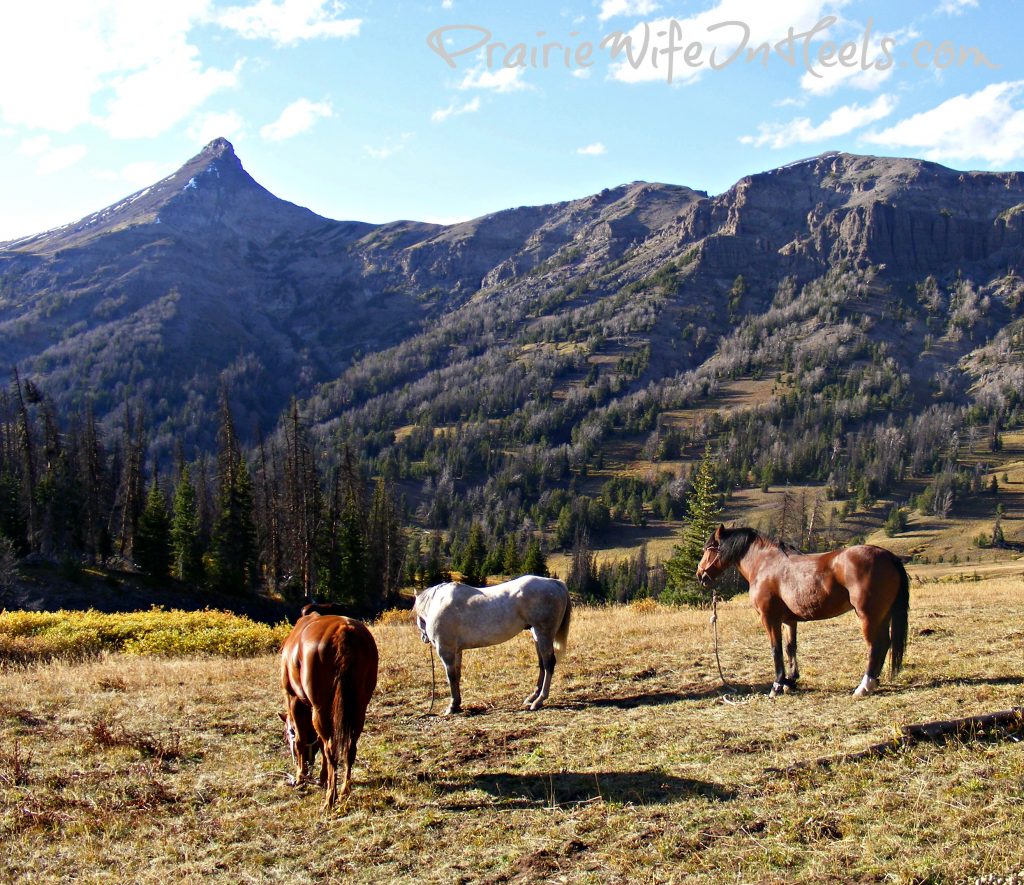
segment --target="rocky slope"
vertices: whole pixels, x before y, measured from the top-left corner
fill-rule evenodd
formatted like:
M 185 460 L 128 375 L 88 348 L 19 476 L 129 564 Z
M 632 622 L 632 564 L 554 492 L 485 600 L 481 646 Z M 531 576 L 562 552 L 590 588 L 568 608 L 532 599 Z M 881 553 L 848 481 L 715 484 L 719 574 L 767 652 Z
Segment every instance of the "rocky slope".
M 1024 252 L 1024 181 L 1020 173 L 962 173 L 922 161 L 829 154 L 743 179 L 715 198 L 685 187 L 637 182 L 566 203 L 511 209 L 450 227 L 404 221 L 381 225 L 329 220 L 271 195 L 246 173 L 228 141 L 217 139 L 170 177 L 80 221 L 27 239 L 0 244 L 0 350 L 66 407 L 91 399 L 97 412 L 112 422 L 126 399 L 141 400 L 163 433 L 156 445 L 166 451 L 175 433 L 191 444 L 209 445 L 218 387 L 230 386 L 243 433 L 271 424 L 292 395 L 314 396 L 322 419 L 461 359 L 452 347 L 472 348 L 472 342 L 454 338 L 488 326 L 493 347 L 538 324 L 593 322 L 594 311 L 649 314 L 643 322 L 622 321 L 630 336 L 615 353 L 648 348 L 648 360 L 636 383 L 671 377 L 701 364 L 742 317 L 769 311 L 781 284 L 799 287 L 839 267 L 876 270 L 874 294 L 917 309 L 914 285 L 931 275 L 947 288 L 960 276 L 972 280 L 983 294 L 967 340 L 955 339 L 929 372 L 947 368 L 1012 323 L 1020 302 L 1014 274 Z M 385 373 L 360 370 L 368 355 L 389 353 L 409 364 Z

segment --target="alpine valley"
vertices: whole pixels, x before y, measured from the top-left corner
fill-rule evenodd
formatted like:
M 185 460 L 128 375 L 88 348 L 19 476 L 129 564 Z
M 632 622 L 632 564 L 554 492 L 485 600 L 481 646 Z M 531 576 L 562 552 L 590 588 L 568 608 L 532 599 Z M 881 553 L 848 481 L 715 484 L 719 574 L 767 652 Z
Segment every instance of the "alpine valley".
M 550 550 L 567 549 L 584 529 L 595 547 L 625 551 L 659 538 L 667 555 L 683 512 L 690 466 L 710 442 L 718 488 L 729 493 L 727 513 L 806 543 L 826 529 L 840 538 L 870 534 L 895 512 L 894 540 L 907 555 L 971 554 L 961 536 L 1000 527 L 1007 552 L 1024 540 L 1019 500 L 1024 474 L 1024 177 L 1021 173 L 959 172 L 925 161 L 830 153 L 744 178 L 717 197 L 680 185 L 633 182 L 565 203 L 509 209 L 455 225 L 334 221 L 275 197 L 248 175 L 229 142 L 217 138 L 170 177 L 76 223 L 0 246 L 0 352 L 64 417 L 91 411 L 109 436 L 119 434 L 126 406 L 147 416 L 149 463 L 169 470 L 176 449 L 191 457 L 216 446 L 218 395 L 226 390 L 241 440 L 280 437 L 293 398 L 304 430 L 331 462 L 347 446 L 368 476 L 384 476 L 406 495 L 409 521 L 426 529 L 464 533 L 476 521 L 492 541 L 510 533 L 541 534 Z

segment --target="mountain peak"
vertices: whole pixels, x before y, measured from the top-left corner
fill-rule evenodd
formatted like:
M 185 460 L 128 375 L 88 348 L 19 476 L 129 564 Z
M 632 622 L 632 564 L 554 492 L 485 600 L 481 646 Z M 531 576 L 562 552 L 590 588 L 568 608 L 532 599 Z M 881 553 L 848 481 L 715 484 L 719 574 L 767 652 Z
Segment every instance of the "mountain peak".
M 218 136 L 172 174 L 102 210 L 71 224 L 3 245 L 10 247 L 46 251 L 84 243 L 109 232 L 155 224 L 165 225 L 165 230 L 202 232 L 204 237 L 225 233 L 257 239 L 279 233 L 284 229 L 307 229 L 324 221 L 312 212 L 276 197 L 264 188 L 245 170 L 230 141 Z
M 234 148 L 230 141 L 223 137 L 217 137 L 208 143 L 201 152 L 201 156 L 217 157 L 224 156 L 235 156 Z

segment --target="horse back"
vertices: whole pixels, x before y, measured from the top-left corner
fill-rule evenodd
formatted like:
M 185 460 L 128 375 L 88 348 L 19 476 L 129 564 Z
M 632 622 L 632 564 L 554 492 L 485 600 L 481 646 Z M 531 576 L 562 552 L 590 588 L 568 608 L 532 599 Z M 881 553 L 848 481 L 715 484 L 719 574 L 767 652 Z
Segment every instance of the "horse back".
M 319 705 L 331 702 L 336 685 L 350 682 L 359 694 L 369 698 L 375 688 L 379 659 L 376 643 L 367 627 L 359 621 L 341 615 L 323 615 L 315 612 L 300 618 L 282 646 L 282 685 L 285 691 L 295 695 L 302 701 L 310 705 Z

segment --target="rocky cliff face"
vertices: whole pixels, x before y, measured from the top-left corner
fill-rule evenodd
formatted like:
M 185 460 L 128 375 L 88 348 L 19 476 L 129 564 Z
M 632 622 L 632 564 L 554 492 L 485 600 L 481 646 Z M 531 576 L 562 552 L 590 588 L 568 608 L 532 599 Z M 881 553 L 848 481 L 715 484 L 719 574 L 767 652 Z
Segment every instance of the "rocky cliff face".
M 575 289 L 574 307 L 671 270 L 673 284 L 657 334 L 672 342 L 696 315 L 719 334 L 728 330 L 723 297 L 740 274 L 749 288 L 740 307 L 747 312 L 766 309 L 782 279 L 807 282 L 840 265 L 881 268 L 881 279 L 901 291 L 930 274 L 946 280 L 963 273 L 983 284 L 1019 266 L 1024 248 L 1024 180 L 1019 173 L 961 173 L 923 161 L 829 154 L 743 179 L 716 198 L 685 187 L 637 182 L 566 203 L 510 209 L 450 227 L 402 221 L 384 225 L 329 220 L 273 196 L 249 176 L 227 141 L 217 138 L 173 175 L 87 218 L 43 234 L 0 245 L 0 350 L 66 405 L 92 398 L 99 414 L 112 415 L 127 398 L 139 398 L 174 432 L 191 427 L 213 410 L 219 384 L 228 383 L 247 412 L 239 423 L 243 430 L 272 421 L 293 393 L 304 395 L 341 374 L 359 356 L 397 344 L 466 306 L 478 293 L 521 308 L 524 324 L 538 305 Z M 702 352 L 695 350 L 660 359 L 663 372 L 684 368 Z

